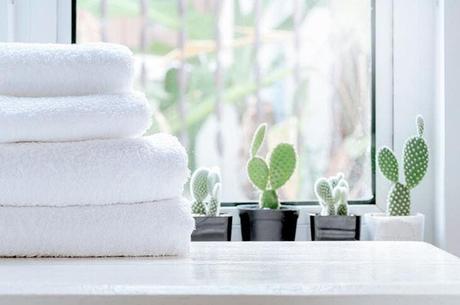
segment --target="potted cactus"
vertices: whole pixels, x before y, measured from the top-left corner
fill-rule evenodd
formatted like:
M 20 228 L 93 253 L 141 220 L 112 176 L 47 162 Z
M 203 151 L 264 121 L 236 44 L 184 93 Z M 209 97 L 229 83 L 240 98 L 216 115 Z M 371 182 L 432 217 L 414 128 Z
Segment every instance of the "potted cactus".
M 348 199 L 349 187 L 342 173 L 340 173 L 335 176 L 327 178 L 319 178 L 315 184 L 315 193 L 322 208 L 321 213 L 314 215 L 310 215 L 310 221 L 311 237 L 313 241 L 332 240 L 360 240 L 360 216 L 353 215 L 349 215 Z
M 258 205 L 249 205 L 239 206 L 239 214 L 241 222 L 241 231 L 243 241 L 291 241 L 295 240 L 298 215 L 298 210 L 293 208 L 282 206 L 279 201 L 277 191 L 280 188 L 288 181 L 294 172 L 296 165 L 297 157 L 293 145 L 285 143 L 278 144 L 273 150 L 267 159 L 265 159 L 257 155 L 264 141 L 267 125 L 262 123 L 256 131 L 253 137 L 250 149 L 250 158 L 247 164 L 247 171 L 249 179 L 253 186 L 260 191 L 259 200 Z
M 387 209 L 386 214 L 367 214 L 365 219 L 367 227 L 368 238 L 372 240 L 414 240 L 419 241 L 423 240 L 424 232 L 424 215 L 420 213 L 412 214 L 411 205 L 410 191 L 420 183 L 427 171 L 429 159 L 429 152 L 427 143 L 423 137 L 424 129 L 424 121 L 422 116 L 418 115 L 416 119 L 417 135 L 410 138 L 406 141 L 403 153 L 403 161 L 404 183 L 400 182 L 399 167 L 398 162 L 393 152 L 390 148 L 386 147 L 381 148 L 378 154 L 378 166 L 384 177 L 390 181 L 392 185 L 387 198 Z
M 220 214 L 220 203 L 221 180 L 220 174 L 217 168 L 208 169 L 203 167 L 196 170 L 193 174 L 190 183 L 190 192 L 193 198 L 192 209 L 195 221 L 195 229 L 192 234 L 192 241 L 231 241 L 232 216 Z

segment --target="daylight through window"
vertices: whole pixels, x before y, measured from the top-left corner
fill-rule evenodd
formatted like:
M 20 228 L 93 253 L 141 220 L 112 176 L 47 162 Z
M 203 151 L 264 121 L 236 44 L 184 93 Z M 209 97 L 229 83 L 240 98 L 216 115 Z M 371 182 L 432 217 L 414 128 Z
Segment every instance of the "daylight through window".
M 191 170 L 203 166 L 220 166 L 224 182 L 223 201 L 232 203 L 255 200 L 257 194 L 249 184 L 245 171 L 250 137 L 260 122 L 269 122 L 268 147 L 283 140 L 295 144 L 299 157 L 298 167 L 293 177 L 280 193 L 281 199 L 287 201 L 304 201 L 315 200 L 312 186 L 317 177 L 343 172 L 350 182 L 350 200 L 370 200 L 373 196 L 373 176 L 371 164 L 373 67 L 372 62 L 372 0 L 366 0 L 93 0 L 77 0 L 77 43 L 104 41 L 125 44 L 135 53 L 137 67 L 136 88 L 145 93 L 154 109 L 153 126 L 148 133 L 166 132 L 175 133 L 188 150 Z

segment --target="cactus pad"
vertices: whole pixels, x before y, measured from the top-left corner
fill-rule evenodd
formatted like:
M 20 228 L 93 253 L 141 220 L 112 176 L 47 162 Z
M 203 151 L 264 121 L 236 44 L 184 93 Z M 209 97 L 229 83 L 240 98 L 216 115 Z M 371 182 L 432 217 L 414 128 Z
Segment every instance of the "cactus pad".
M 211 193 L 211 197 L 209 202 L 208 205 L 206 215 L 211 216 L 218 216 L 220 212 L 220 197 L 221 183 L 216 183 Z
M 220 170 L 216 167 L 209 169 L 208 178 L 207 176 L 208 192 L 211 196 L 212 195 L 211 193 L 213 189 L 216 184 L 221 182 L 221 177 L 219 171 Z
M 271 154 L 270 159 L 270 173 L 269 178 L 271 187 L 275 190 L 283 186 L 290 178 L 294 172 L 296 165 L 296 153 L 292 145 L 283 143 L 277 145 Z
M 378 163 L 380 170 L 385 177 L 389 180 L 395 183 L 399 181 L 399 175 L 398 162 L 393 152 L 390 148 L 386 147 L 384 147 L 379 151 L 378 156 Z
M 390 216 L 406 216 L 410 215 L 410 193 L 409 188 L 400 183 L 396 183 L 390 190 L 388 197 L 388 205 L 387 209 Z
M 259 204 L 260 208 L 278 209 L 279 207 L 279 202 L 277 194 L 275 190 L 266 190 L 261 193 Z
M 328 205 L 330 204 L 334 204 L 335 200 L 333 194 L 332 188 L 330 183 L 329 182 L 326 178 L 321 178 L 316 181 L 315 186 L 315 192 L 317 196 L 320 200 L 321 201 Z
M 198 168 L 193 174 L 190 183 L 190 192 L 196 202 L 201 202 L 207 197 L 208 193 L 208 180 L 209 170 L 206 168 Z
M 257 154 L 264 140 L 267 126 L 267 124 L 261 124 L 257 129 L 253 137 L 250 150 L 250 156 L 253 157 Z
M 418 185 L 425 175 L 427 170 L 429 157 L 428 152 L 428 147 L 424 139 L 420 137 L 411 137 L 406 143 L 404 150 L 404 172 L 406 183 L 407 188 L 411 189 Z
M 347 216 L 348 214 L 348 206 L 345 204 L 339 204 L 337 208 L 337 215 L 342 216 Z
M 195 201 L 192 205 L 192 213 L 194 214 L 201 215 L 205 215 L 206 213 L 206 207 L 204 203 L 202 202 L 197 202 Z
M 424 120 L 422 116 L 420 115 L 419 114 L 416 118 L 416 123 L 418 135 L 419 137 L 423 137 L 424 129 Z
M 347 183 L 343 180 L 344 183 L 342 183 L 334 189 L 334 198 L 337 203 L 338 203 L 337 210 L 337 215 L 344 216 L 348 215 L 348 202 L 347 204 L 348 196 L 348 188 Z
M 253 185 L 259 189 L 259 190 L 263 191 L 266 189 L 269 177 L 269 169 L 267 164 L 266 161 L 259 157 L 254 157 L 248 161 L 247 170 L 249 178 Z

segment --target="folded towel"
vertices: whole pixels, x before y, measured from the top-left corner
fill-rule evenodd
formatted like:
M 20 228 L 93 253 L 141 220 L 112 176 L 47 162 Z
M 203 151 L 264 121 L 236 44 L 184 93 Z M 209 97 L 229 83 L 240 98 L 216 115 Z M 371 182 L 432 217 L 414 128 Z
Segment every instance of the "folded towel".
M 194 224 L 190 209 L 190 205 L 185 199 L 178 198 L 170 200 L 133 204 L 121 204 L 98 206 L 46 207 L 0 207 L 0 256 L 150 256 L 173 255 L 186 255 L 189 249 L 190 239 Z
M 0 142 L 37 141 L 65 141 L 104 138 L 116 138 L 141 136 L 150 126 L 151 111 L 144 94 L 127 94 L 125 95 L 100 95 L 57 97 L 41 97 L 37 98 L 25 97 L 0 96 Z
M 133 60 L 131 50 L 121 45 L 99 43 L 93 44 L 35 44 L 13 43 L 1 43 L 0 48 L 0 95 L 27 96 L 57 96 L 126 93 L 131 91 L 133 79 Z
M 189 173 L 187 166 L 187 156 L 185 150 L 175 137 L 165 134 L 158 134 L 148 137 L 128 139 L 95 140 L 75 142 L 26 143 L 0 144 L 0 205 L 40 205 L 53 206 L 125 203 L 152 201 L 180 196 Z

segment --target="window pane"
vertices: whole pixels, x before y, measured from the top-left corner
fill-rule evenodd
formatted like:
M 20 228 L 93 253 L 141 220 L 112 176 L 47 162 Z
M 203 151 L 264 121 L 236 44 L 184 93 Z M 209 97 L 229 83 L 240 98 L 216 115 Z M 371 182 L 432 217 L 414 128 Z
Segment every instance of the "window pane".
M 268 122 L 270 126 L 264 154 L 278 142 L 285 141 L 295 144 L 299 157 L 298 168 L 293 177 L 280 193 L 281 199 L 288 201 L 314 201 L 313 183 L 318 177 L 343 172 L 349 180 L 352 200 L 367 200 L 372 198 L 371 142 L 372 136 L 372 0 L 137 0 L 77 0 L 77 43 L 105 41 L 125 44 L 134 51 L 136 59 L 136 89 L 144 91 L 155 110 L 154 123 L 148 133 L 163 132 L 175 133 L 188 149 L 191 170 L 201 166 L 220 166 L 224 182 L 223 197 L 224 202 L 242 202 L 256 199 L 257 193 L 248 182 L 245 170 L 252 133 L 260 122 Z

